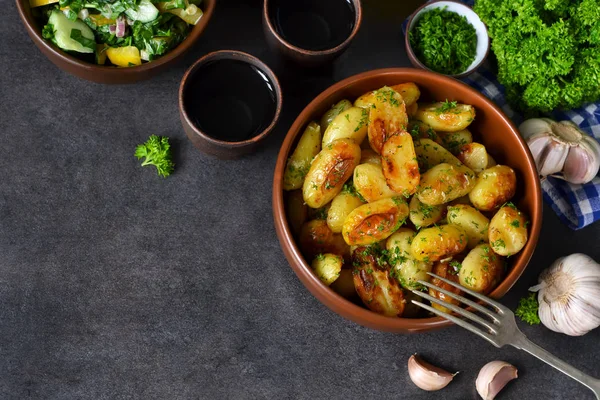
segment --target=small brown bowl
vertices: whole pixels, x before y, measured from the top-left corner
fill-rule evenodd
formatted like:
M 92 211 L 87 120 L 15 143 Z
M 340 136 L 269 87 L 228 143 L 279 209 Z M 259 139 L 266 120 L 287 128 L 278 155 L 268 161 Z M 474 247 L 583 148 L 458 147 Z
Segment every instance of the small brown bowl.
M 100 83 L 113 84 L 133 83 L 142 80 L 148 79 L 160 72 L 166 70 L 180 60 L 199 38 L 206 27 L 214 11 L 216 0 L 204 0 L 201 7 L 203 14 L 198 24 L 193 27 L 185 40 L 169 52 L 156 60 L 137 66 L 123 68 L 119 67 L 98 65 L 83 61 L 74 56 L 67 53 L 59 48 L 51 42 L 42 37 L 42 27 L 33 15 L 28 0 L 16 0 L 17 9 L 28 33 L 35 44 L 46 56 L 52 62 L 61 69 L 80 78 Z
M 361 0 L 348 0 L 352 3 L 354 10 L 354 26 L 348 37 L 340 44 L 329 49 L 321 50 L 310 50 L 302 48 L 292 44 L 284 39 L 276 29 L 274 25 L 269 11 L 272 0 L 265 0 L 263 6 L 263 28 L 269 47 L 282 56 L 304 67 L 317 67 L 331 62 L 344 52 L 350 44 L 358 32 L 362 22 L 362 9 Z M 311 30 L 311 26 L 307 24 L 306 28 Z M 321 0 L 324 2 L 331 0 Z
M 180 85 L 178 98 L 180 119 L 187 136 L 199 150 L 222 159 L 234 159 L 254 151 L 274 128 L 280 117 L 282 105 L 282 97 L 281 88 L 276 76 L 267 65 L 255 57 L 243 52 L 230 50 L 224 50 L 208 54 L 197 61 L 185 72 Z M 269 80 L 265 84 L 274 96 L 274 111 L 272 116 L 259 132 L 244 140 L 221 140 L 216 138 L 199 128 L 190 112 L 187 98 L 188 90 L 192 90 L 194 81 L 193 76 L 202 69 L 209 66 L 213 63 L 230 61 L 237 64 L 241 63 L 249 65 L 260 72 L 264 81 L 265 75 Z M 222 76 L 226 81 L 229 89 L 223 87 L 223 96 L 236 99 L 236 104 L 241 102 L 243 108 L 249 110 L 246 100 L 241 93 L 233 91 L 246 89 L 248 82 L 243 76 L 233 75 Z M 229 124 L 226 116 L 221 123 Z M 251 120 L 253 115 L 249 115 Z
M 530 218 L 529 240 L 521 252 L 509 259 L 509 270 L 505 278 L 489 295 L 493 298 L 500 298 L 511 288 L 522 274 L 530 259 L 538 242 L 542 221 L 542 200 L 541 187 L 535 164 L 527 145 L 519 134 L 517 129 L 498 107 L 480 93 L 457 80 L 423 70 L 402 68 L 371 71 L 353 76 L 334 85 L 315 98 L 300 114 L 291 127 L 281 147 L 274 174 L 273 189 L 273 213 L 276 232 L 287 260 L 301 281 L 314 296 L 336 313 L 359 324 L 378 330 L 402 333 L 427 331 L 451 325 L 449 321 L 439 317 L 422 318 L 418 319 L 385 317 L 347 300 L 322 283 L 312 270 L 302 254 L 292 232 L 286 213 L 283 185 L 283 177 L 287 159 L 295 147 L 307 124 L 313 120 L 317 120 L 334 104 L 343 99 L 354 99 L 371 90 L 404 82 L 415 82 L 419 87 L 424 100 L 450 100 L 473 105 L 477 112 L 476 117 L 469 129 L 478 135 L 478 141 L 482 142 L 497 162 L 511 166 L 517 174 L 517 194 L 513 200 Z
M 406 26 L 405 43 L 406 51 L 410 61 L 414 67 L 423 69 L 428 71 L 435 72 L 420 61 L 414 51 L 410 42 L 410 33 L 421 15 L 430 10 L 444 7 L 448 10 L 456 13 L 467 18 L 469 22 L 475 28 L 478 40 L 475 59 L 467 69 L 459 74 L 447 75 L 458 79 L 466 77 L 478 69 L 484 62 L 488 55 L 490 46 L 490 38 L 486 27 L 477 14 L 468 6 L 459 2 L 450 0 L 437 0 L 423 5 L 416 10 L 410 17 Z

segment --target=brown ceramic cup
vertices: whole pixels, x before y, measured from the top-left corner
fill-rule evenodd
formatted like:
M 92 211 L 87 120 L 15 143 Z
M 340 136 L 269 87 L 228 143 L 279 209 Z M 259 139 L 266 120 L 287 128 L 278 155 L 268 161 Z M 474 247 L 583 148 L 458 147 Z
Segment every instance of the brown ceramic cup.
M 291 127 L 281 147 L 275 168 L 273 186 L 273 212 L 276 232 L 285 255 L 292 268 L 306 288 L 325 305 L 338 314 L 357 323 L 377 330 L 402 333 L 427 331 L 451 325 L 448 321 L 440 317 L 416 318 L 397 318 L 380 315 L 346 299 L 321 282 L 304 257 L 292 232 L 286 211 L 286 194 L 283 189 L 283 178 L 287 159 L 295 148 L 305 128 L 310 121 L 319 121 L 322 115 L 333 105 L 343 99 L 352 100 L 369 91 L 404 82 L 414 82 L 419 86 L 423 101 L 443 100 L 447 99 L 475 106 L 477 116 L 469 128 L 499 164 L 504 164 L 513 168 L 517 175 L 517 192 L 512 201 L 530 217 L 529 240 L 520 253 L 508 258 L 508 269 L 503 281 L 489 294 L 493 298 L 499 299 L 515 284 L 527 265 L 537 244 L 542 223 L 542 197 L 540 183 L 533 158 L 526 144 L 519 134 L 517 129 L 498 107 L 480 93 L 457 80 L 423 70 L 403 68 L 370 71 L 348 78 L 334 85 L 315 98 L 300 114 Z
M 147 79 L 171 67 L 181 59 L 200 37 L 212 16 L 217 0 L 203 0 L 201 7 L 203 15 L 200 20 L 190 31 L 186 39 L 175 48 L 160 58 L 140 65 L 124 68 L 112 66 L 97 65 L 84 61 L 60 49 L 56 45 L 42 37 L 42 26 L 34 16 L 29 5 L 29 0 L 16 0 L 17 9 L 28 33 L 35 44 L 49 60 L 61 69 L 80 78 L 100 83 L 113 84 L 133 83 L 138 81 Z
M 343 42 L 333 47 L 321 50 L 312 50 L 300 47 L 291 43 L 282 36 L 281 32 L 278 31 L 274 22 L 273 11 L 271 6 L 274 0 L 265 0 L 263 6 L 263 28 L 269 47 L 283 57 L 304 67 L 315 67 L 324 65 L 333 61 L 346 50 L 358 32 L 362 22 L 362 11 L 361 0 L 335 0 L 336 1 L 346 1 L 352 5 L 354 21 L 353 26 L 350 32 Z M 326 29 L 329 22 L 317 16 L 319 22 Z M 314 29 L 314 25 L 307 22 L 305 30 Z M 302 10 L 306 14 L 311 14 L 311 10 Z M 324 3 L 332 0 L 320 0 Z
M 199 150 L 222 159 L 234 159 L 254 151 L 260 145 L 273 129 L 280 117 L 282 105 L 282 97 L 281 88 L 276 76 L 268 66 L 257 58 L 246 53 L 230 50 L 224 50 L 211 53 L 199 59 L 186 71 L 181 82 L 178 96 L 180 120 L 189 139 Z M 207 95 L 202 93 L 194 94 L 189 93 L 192 89 L 197 74 L 202 74 L 202 70 L 215 62 L 245 63 L 253 67 L 260 72 L 262 76 L 268 78 L 268 83 L 265 79 L 265 85 L 269 85 L 270 90 L 274 95 L 274 111 L 273 116 L 261 131 L 244 140 L 236 141 L 221 140 L 212 136 L 198 126 L 190 109 L 190 101 L 188 95 Z M 239 97 L 241 103 L 246 102 L 238 91 L 243 90 L 246 83 L 241 76 L 227 76 L 228 86 L 227 93 L 220 93 L 230 98 Z M 228 124 L 226 119 L 221 123 Z

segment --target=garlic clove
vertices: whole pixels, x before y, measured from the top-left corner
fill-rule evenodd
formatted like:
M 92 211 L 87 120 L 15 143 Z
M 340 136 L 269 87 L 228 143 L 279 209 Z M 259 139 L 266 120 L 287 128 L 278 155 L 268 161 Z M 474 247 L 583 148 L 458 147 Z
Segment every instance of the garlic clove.
M 498 393 L 505 387 L 508 382 L 518 377 L 518 370 L 512 365 L 503 361 L 492 361 L 485 365 L 480 371 L 476 380 L 476 387 L 477 391 L 483 400 L 493 400 Z
M 450 373 L 445 370 L 430 364 L 425 361 L 416 354 L 410 357 L 408 361 L 408 370 L 410 378 L 415 385 L 420 388 L 427 391 L 434 391 L 439 390 L 447 386 L 458 372 L 454 374 Z
M 530 137 L 527 143 L 534 158 L 539 174 L 545 176 L 560 172 L 563 168 L 564 164 L 569 152 L 569 147 L 566 145 L 554 139 L 553 135 L 546 133 L 539 133 Z
M 525 121 L 519 126 L 519 130 L 522 135 L 525 139 L 529 139 L 532 136 L 537 133 L 544 132 L 551 132 L 554 121 L 546 118 L 533 118 Z
M 572 147 L 565 161 L 562 173 L 566 181 L 576 184 L 582 184 L 591 181 L 596 175 L 600 167 L 600 159 L 592 156 L 588 150 L 583 147 Z

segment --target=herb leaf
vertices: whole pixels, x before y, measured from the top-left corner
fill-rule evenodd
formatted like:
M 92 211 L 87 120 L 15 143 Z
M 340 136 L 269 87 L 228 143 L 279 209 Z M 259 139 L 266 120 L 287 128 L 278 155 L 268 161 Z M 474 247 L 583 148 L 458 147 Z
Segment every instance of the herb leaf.
M 172 160 L 172 153 L 169 142 L 167 137 L 160 137 L 152 134 L 145 143 L 137 146 L 135 152 L 135 156 L 139 159 L 145 158 L 141 165 L 143 166 L 152 165 L 156 166 L 158 175 L 165 177 L 169 176 L 174 170 L 174 164 Z
M 535 293 L 530 293 L 529 295 L 520 299 L 519 304 L 515 312 L 515 315 L 525 322 L 531 325 L 535 325 L 541 322 L 539 317 L 538 312 L 539 305 Z

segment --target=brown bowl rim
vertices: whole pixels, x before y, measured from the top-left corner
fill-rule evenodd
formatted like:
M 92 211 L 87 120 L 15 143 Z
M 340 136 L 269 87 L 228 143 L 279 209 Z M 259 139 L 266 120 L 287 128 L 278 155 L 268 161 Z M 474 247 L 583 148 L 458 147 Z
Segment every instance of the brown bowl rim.
M 29 0 L 16 0 L 17 9 L 23 23 L 30 36 L 35 37 L 35 42 L 46 50 L 70 65 L 76 68 L 80 68 L 88 72 L 100 71 L 108 76 L 129 77 L 155 69 L 180 58 L 185 52 L 189 50 L 201 35 L 205 29 L 214 12 L 217 0 L 213 0 L 206 2 L 206 9 L 202 8 L 203 14 L 200 23 L 194 26 L 186 38 L 179 45 L 163 56 L 155 60 L 141 64 L 142 65 L 123 68 L 114 66 L 98 65 L 81 60 L 74 56 L 67 53 L 41 36 L 41 30 L 38 23 L 32 15 L 33 14 L 25 12 L 25 3 L 29 6 Z
M 458 1 L 452 0 L 434 0 L 436 1 L 429 2 L 422 5 L 411 14 L 406 25 L 405 42 L 405 47 L 410 60 L 420 68 L 430 72 L 458 79 L 466 77 L 474 72 L 485 62 L 489 55 L 491 42 L 487 26 L 481 21 L 484 24 L 487 41 L 486 51 L 484 56 L 480 62 L 473 67 L 461 73 L 452 75 L 448 74 L 444 74 L 434 71 L 421 62 L 414 52 L 410 43 L 409 34 L 412 27 L 415 16 L 424 8 L 440 2 L 449 2 L 457 4 L 474 12 L 480 20 L 481 19 L 478 14 L 474 11 L 472 7 Z
M 534 184 L 533 212 L 530 218 L 532 222 L 528 242 L 523 250 L 521 265 L 514 265 L 502 282 L 488 296 L 497 299 L 505 295 L 521 276 L 531 259 L 539 238 L 542 221 L 542 192 L 534 161 L 527 145 L 510 119 L 490 100 L 469 86 L 453 78 L 440 74 L 413 68 L 388 68 L 370 71 L 351 76 L 329 87 L 308 104 L 295 120 L 287 133 L 278 155 L 274 174 L 272 199 L 274 223 L 279 241 L 292 269 L 310 292 L 329 308 L 343 317 L 365 326 L 380 330 L 392 332 L 416 332 L 436 329 L 452 325 L 453 323 L 440 317 L 422 318 L 418 319 L 385 317 L 353 303 L 339 295 L 322 283 L 312 271 L 302 255 L 294 239 L 286 217 L 283 195 L 283 175 L 286 161 L 293 143 L 316 108 L 333 95 L 348 88 L 358 82 L 372 77 L 389 75 L 391 79 L 399 79 L 398 75 L 422 74 L 435 81 L 441 78 L 447 84 L 468 92 L 484 101 L 495 115 L 505 122 L 512 135 L 516 137 L 521 151 L 527 158 L 527 175 L 534 177 L 533 182 L 526 181 L 526 184 Z
M 205 141 L 210 143 L 218 147 L 230 149 L 243 147 L 254 144 L 266 138 L 278 122 L 281 114 L 282 106 L 282 93 L 280 84 L 278 79 L 274 72 L 262 61 L 256 57 L 244 52 L 235 50 L 219 50 L 207 54 L 200 58 L 186 70 L 180 84 L 178 94 L 178 105 L 180 112 L 186 123 L 193 131 Z M 261 132 L 251 138 L 241 141 L 225 141 L 217 139 L 205 133 L 196 126 L 190 118 L 184 106 L 184 92 L 190 76 L 194 71 L 209 62 L 215 60 L 226 60 L 224 59 L 242 61 L 248 63 L 258 68 L 267 75 L 275 86 L 276 102 L 276 109 L 275 114 L 270 124 Z
M 263 7 L 263 18 L 267 25 L 269 30 L 276 39 L 279 42 L 291 51 L 310 56 L 316 56 L 331 55 L 340 52 L 347 47 L 357 34 L 360 28 L 362 21 L 362 7 L 361 0 L 352 0 L 353 5 L 355 8 L 355 24 L 351 33 L 342 43 L 330 49 L 320 50 L 308 50 L 294 45 L 285 40 L 277 31 L 272 24 L 269 17 L 268 6 L 270 0 L 264 0 Z M 322 0 L 326 2 L 330 0 Z

